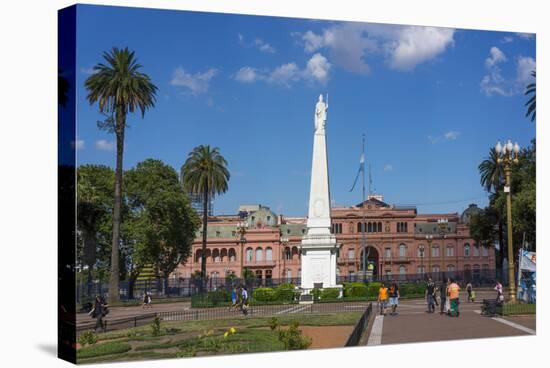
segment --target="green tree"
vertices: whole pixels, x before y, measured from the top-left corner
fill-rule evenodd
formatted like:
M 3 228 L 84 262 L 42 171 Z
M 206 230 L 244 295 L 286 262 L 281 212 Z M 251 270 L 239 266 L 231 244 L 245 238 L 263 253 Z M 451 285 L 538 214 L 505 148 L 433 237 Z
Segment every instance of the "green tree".
M 114 173 L 112 169 L 106 166 L 100 165 L 82 165 L 77 170 L 77 224 L 81 247 L 80 257 L 78 263 L 88 266 L 88 295 L 91 295 L 91 290 L 94 266 L 96 265 L 98 243 L 111 233 L 108 226 L 112 217 L 112 208 L 113 206 L 112 195 L 114 183 Z
M 207 236 L 208 204 L 211 197 L 227 192 L 230 174 L 227 168 L 227 163 L 224 157 L 220 153 L 218 147 L 211 149 L 209 145 L 201 145 L 194 148 L 181 168 L 181 177 L 183 188 L 189 193 L 197 194 L 201 196 L 203 201 L 202 238 L 201 267 L 201 274 L 204 281 L 206 274 L 206 254 Z
M 93 67 L 94 73 L 85 81 L 85 86 L 88 92 L 87 98 L 90 104 L 98 103 L 100 112 L 110 117 L 99 127 L 106 128 L 115 133 L 116 137 L 116 164 L 115 173 L 111 262 L 111 267 L 109 291 L 110 301 L 115 302 L 119 300 L 119 250 L 121 217 L 124 139 L 127 115 L 140 109 L 143 118 L 146 110 L 154 106 L 157 87 L 151 81 L 148 75 L 141 73 L 142 66 L 138 63 L 134 53 L 127 48 L 123 49 L 114 48 L 109 52 L 105 52 L 103 56 L 107 64 L 100 63 Z
M 530 116 L 532 122 L 535 121 L 536 117 L 536 71 L 531 71 L 531 75 L 535 80 L 534 82 L 528 85 L 527 84 L 525 95 L 532 95 L 530 99 L 526 102 L 525 106 L 527 106 L 527 111 L 525 116 L 528 117 Z
M 482 161 L 478 168 L 480 175 L 480 183 L 490 195 L 490 206 L 491 206 L 497 193 L 503 190 L 504 186 L 504 169 L 498 161 L 498 154 L 494 147 L 490 149 L 489 157 Z M 505 255 L 504 232 L 504 217 L 500 216 L 501 213 L 497 211 L 490 211 L 490 217 L 488 212 L 483 214 L 485 221 L 491 220 L 495 220 L 494 225 L 498 226 L 498 232 L 499 250 L 497 260 L 497 268 L 502 268 L 502 262 Z
M 134 168 L 126 172 L 125 183 L 129 212 L 127 224 L 125 228 L 131 236 L 132 241 L 130 261 L 131 277 L 136 278 L 144 264 L 153 263 L 159 276 L 165 280 L 167 288 L 168 277 L 180 263 L 184 262 L 191 254 L 192 243 L 200 224 L 198 216 L 191 206 L 186 194 L 180 184 L 177 172 L 171 167 L 158 160 L 148 159 L 140 163 Z

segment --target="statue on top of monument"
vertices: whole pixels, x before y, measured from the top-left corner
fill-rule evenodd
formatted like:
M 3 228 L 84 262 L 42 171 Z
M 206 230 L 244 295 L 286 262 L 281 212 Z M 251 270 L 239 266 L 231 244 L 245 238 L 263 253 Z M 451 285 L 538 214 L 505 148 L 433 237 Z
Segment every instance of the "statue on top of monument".
M 323 129 L 324 130 L 326 124 L 328 105 L 328 100 L 327 103 L 323 102 L 323 98 L 322 94 L 321 94 L 315 108 L 315 130 Z

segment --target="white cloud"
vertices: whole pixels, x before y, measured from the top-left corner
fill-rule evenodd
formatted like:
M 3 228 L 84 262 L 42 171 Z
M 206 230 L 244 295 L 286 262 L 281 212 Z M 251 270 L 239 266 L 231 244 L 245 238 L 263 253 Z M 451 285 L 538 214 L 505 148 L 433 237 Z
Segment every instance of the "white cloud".
M 82 150 L 85 148 L 85 144 L 84 140 L 78 139 L 75 141 L 71 141 L 71 147 L 74 149 L 78 150 Z
M 390 164 L 386 164 L 383 169 L 383 171 L 393 171 L 393 166 Z
M 259 38 L 256 38 L 254 42 L 255 45 L 260 51 L 270 53 L 275 53 L 276 51 L 270 44 L 265 42 Z
M 267 81 L 271 83 L 278 84 L 286 86 L 290 86 L 291 83 L 300 80 L 300 71 L 297 65 L 294 62 L 290 63 L 284 64 L 276 68 L 271 72 L 267 78 Z
M 351 72 L 361 74 L 366 74 L 371 70 L 365 59 L 367 55 L 383 54 L 389 66 L 394 69 L 405 71 L 413 70 L 417 65 L 429 61 L 445 51 L 448 47 L 454 44 L 454 29 L 431 27 L 384 25 L 344 22 L 326 29 L 319 34 L 308 31 L 301 36 L 305 52 L 311 53 L 323 48 L 329 49 L 331 58 L 334 63 Z
M 104 139 L 96 141 L 95 145 L 96 149 L 104 151 L 114 151 L 116 147 L 114 141 L 112 141 L 102 140 Z
M 323 84 L 327 82 L 331 65 L 325 57 L 319 53 L 315 53 L 312 57 L 307 64 L 306 71 L 306 77 L 309 77 Z
M 395 69 L 405 71 L 412 70 L 418 65 L 434 58 L 445 51 L 447 47 L 454 44 L 453 35 L 454 37 L 454 29 L 433 27 L 407 26 L 400 30 L 398 39 L 388 44 L 390 51 L 390 66 Z
M 97 73 L 97 71 L 92 67 L 82 67 L 81 66 L 80 71 L 82 74 L 91 75 Z
M 300 69 L 296 63 L 292 62 L 280 65 L 273 69 L 259 69 L 248 66 L 240 68 L 235 75 L 234 79 L 240 82 L 247 83 L 253 83 L 257 81 L 263 81 L 267 83 L 278 85 L 290 88 L 292 84 L 303 80 L 316 83 L 324 84 L 328 81 L 331 65 L 325 57 L 319 53 L 315 53 L 310 59 L 304 69 Z
M 433 144 L 435 144 L 439 142 L 440 138 L 438 137 L 434 137 L 430 135 L 427 136 L 427 137 L 429 141 Z
M 503 43 L 512 43 L 514 39 L 512 39 L 514 38 L 510 36 L 506 36 L 502 38 L 500 42 Z
M 500 63 L 508 61 L 504 53 L 498 48 L 493 46 L 490 50 L 490 57 L 488 57 L 485 61 L 485 65 L 487 68 L 491 68 L 495 66 Z
M 259 77 L 258 73 L 257 73 L 255 68 L 249 67 L 243 67 L 237 72 L 235 76 L 235 80 L 246 83 L 252 83 L 256 81 Z
M 461 133 L 457 131 L 450 131 L 444 134 L 445 139 L 450 140 L 457 140 Z
M 531 74 L 536 68 L 536 63 L 534 59 L 530 57 L 526 57 L 520 56 L 517 60 L 517 81 L 520 86 L 525 86 L 533 81 Z
M 521 38 L 527 40 L 533 39 L 535 36 L 535 34 L 533 33 L 523 33 L 520 32 L 516 33 L 516 35 Z
M 174 72 L 172 80 L 170 82 L 171 85 L 180 87 L 184 87 L 189 89 L 192 95 L 198 95 L 204 93 L 208 91 L 210 81 L 218 74 L 218 70 L 214 68 L 209 69 L 203 72 L 198 72 L 194 74 L 188 73 L 181 67 L 178 67 Z
M 490 55 L 485 61 L 485 67 L 488 73 L 482 79 L 480 83 L 481 92 L 488 96 L 500 95 L 501 96 L 510 96 L 523 93 L 527 84 L 531 82 L 531 77 L 530 73 L 536 68 L 536 62 L 533 58 L 520 56 L 515 58 L 516 64 L 516 77 L 505 77 L 499 65 L 508 62 L 508 59 L 501 50 L 494 46 L 490 50 Z
M 276 49 L 271 45 L 260 38 L 255 38 L 254 41 L 247 43 L 245 40 L 245 36 L 239 33 L 238 36 L 239 41 L 239 45 L 246 48 L 256 48 L 262 52 L 269 53 L 275 53 Z

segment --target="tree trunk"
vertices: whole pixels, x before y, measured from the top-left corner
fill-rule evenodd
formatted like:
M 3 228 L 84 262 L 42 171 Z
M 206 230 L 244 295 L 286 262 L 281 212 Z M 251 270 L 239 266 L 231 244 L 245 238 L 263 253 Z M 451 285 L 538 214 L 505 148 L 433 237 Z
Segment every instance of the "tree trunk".
M 134 277 L 129 277 L 128 282 L 128 299 L 129 301 L 134 299 L 134 295 L 135 279 Z
M 96 243 L 95 234 L 93 231 L 83 227 L 82 231 L 83 241 L 83 256 L 84 264 L 88 266 L 87 279 L 87 296 L 90 298 L 94 298 L 93 291 L 93 268 L 95 263 L 96 257 Z
M 208 199 L 209 189 L 207 184 L 203 193 L 203 225 L 202 243 L 201 266 L 201 275 L 202 281 L 201 283 L 202 287 L 202 291 L 204 291 L 206 284 L 206 260 L 207 238 L 207 228 L 208 206 Z
M 498 226 L 499 246 L 499 256 L 497 261 L 498 263 L 497 267 L 500 271 L 501 276 L 499 277 L 502 277 L 503 266 L 503 262 L 505 254 L 504 230 L 502 222 L 499 219 Z
M 116 112 L 116 128 L 117 152 L 115 174 L 115 184 L 114 197 L 113 220 L 112 248 L 111 257 L 111 270 L 109 286 L 109 302 L 118 302 L 120 298 L 119 293 L 119 250 L 120 234 L 121 212 L 122 201 L 123 159 L 125 120 L 125 114 L 122 107 L 117 107 Z

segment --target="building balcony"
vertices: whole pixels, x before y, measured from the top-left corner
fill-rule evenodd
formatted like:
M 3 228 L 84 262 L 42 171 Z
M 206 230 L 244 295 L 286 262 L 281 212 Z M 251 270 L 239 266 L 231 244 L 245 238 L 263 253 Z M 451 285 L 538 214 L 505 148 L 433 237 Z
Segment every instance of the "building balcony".
M 400 264 L 410 263 L 412 262 L 414 258 L 413 257 L 409 257 L 403 256 L 405 257 L 393 257 L 385 258 L 381 261 L 385 264 L 391 264 L 389 263 Z
M 243 265 L 243 267 L 252 268 L 256 268 L 275 267 L 276 263 L 274 260 L 270 260 L 270 261 L 265 260 L 263 261 L 245 261 Z

